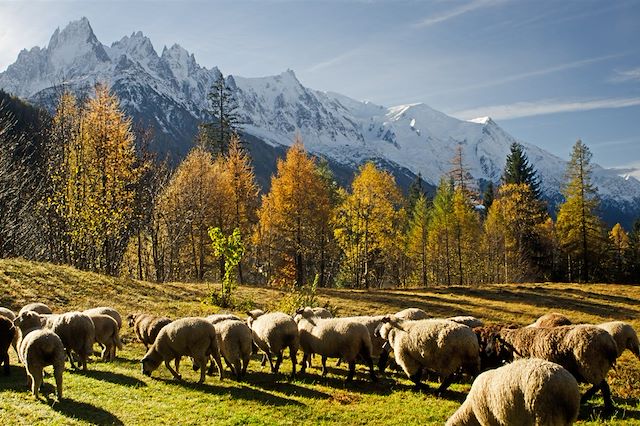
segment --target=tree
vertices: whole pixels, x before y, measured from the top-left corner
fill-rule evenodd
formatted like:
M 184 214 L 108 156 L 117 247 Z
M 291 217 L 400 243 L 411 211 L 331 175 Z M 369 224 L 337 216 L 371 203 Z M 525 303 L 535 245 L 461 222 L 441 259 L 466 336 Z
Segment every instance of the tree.
M 233 135 L 238 133 L 240 124 L 240 118 L 237 110 L 238 106 L 232 89 L 221 73 L 214 82 L 208 94 L 208 97 L 211 107 L 210 113 L 214 116 L 214 120 L 204 125 L 206 132 L 207 146 L 213 154 L 217 154 L 226 155 Z M 233 80 L 230 75 L 229 79 Z
M 507 157 L 503 177 L 503 182 L 506 184 L 528 184 L 532 192 L 536 199 L 540 199 L 540 183 L 535 169 L 530 163 L 522 145 L 516 142 L 513 142 L 510 148 L 510 152 Z
M 231 215 L 232 226 L 239 231 L 241 237 L 245 238 L 250 235 L 252 227 L 257 221 L 258 194 L 259 192 L 250 158 L 246 151 L 241 148 L 238 135 L 232 135 L 228 153 L 224 163 L 230 186 L 230 193 L 232 210 Z M 243 283 L 242 263 L 238 263 L 238 277 L 241 284 Z
M 222 281 L 221 290 L 218 295 L 212 295 L 212 299 L 214 303 L 224 308 L 233 306 L 232 293 L 236 283 L 234 275 L 236 269 L 239 265 L 245 251 L 239 228 L 235 228 L 231 235 L 225 236 L 219 227 L 209 228 L 209 235 L 211 239 L 214 252 L 216 256 L 225 259 L 225 272 Z
M 473 178 L 464 162 L 462 145 L 460 143 L 456 148 L 455 154 L 452 160 L 451 159 L 452 168 L 449 172 L 449 176 L 451 177 L 454 187 L 459 189 L 469 197 L 475 196 L 474 191 Z
M 426 287 L 428 283 L 428 264 L 427 255 L 429 219 L 429 207 L 425 196 L 420 196 L 415 203 L 409 224 L 407 239 L 408 253 L 413 265 L 416 267 L 416 280 L 422 287 Z
M 423 179 L 420 171 L 411 183 L 408 188 L 407 197 L 407 201 L 408 211 L 412 212 L 414 209 L 416 203 L 420 197 L 426 198 L 426 193 L 423 187 Z
M 588 281 L 593 276 L 604 245 L 604 235 L 602 223 L 595 213 L 599 204 L 596 187 L 591 182 L 592 165 L 590 163 L 592 155 L 589 148 L 579 139 L 574 145 L 571 158 L 568 164 L 565 178 L 566 182 L 563 192 L 566 200 L 560 207 L 557 218 L 556 228 L 558 235 L 559 242 L 567 258 L 568 271 L 570 281 L 574 275 L 573 270 L 578 269 L 577 277 L 584 282 Z
M 629 240 L 628 261 L 631 281 L 637 283 L 640 279 L 640 217 L 634 223 L 631 231 L 629 236 Z
M 273 273 L 277 274 L 276 279 L 286 284 L 292 280 L 295 286 L 302 286 L 316 269 L 313 259 L 317 259 L 318 241 L 323 231 L 327 227 L 331 212 L 328 188 L 320 177 L 314 159 L 308 155 L 304 149 L 301 138 L 297 135 L 294 143 L 287 152 L 286 159 L 277 161 L 277 175 L 272 178 L 270 191 L 262 200 L 262 204 L 258 212 L 259 222 L 258 233 L 255 239 L 260 246 L 262 257 L 270 266 L 269 274 Z
M 482 201 L 486 211 L 488 212 L 492 205 L 494 201 L 495 197 L 495 190 L 493 182 L 489 181 L 485 190 L 483 194 Z
M 453 204 L 454 193 L 453 184 L 449 179 L 442 178 L 436 192 L 433 202 L 433 207 L 431 211 L 428 229 L 427 228 L 428 240 L 429 263 L 431 266 L 431 281 L 439 284 L 444 283 L 450 286 L 452 282 L 453 246 L 453 241 L 454 237 L 453 232 L 454 213 Z
M 627 267 L 628 251 L 630 247 L 630 240 L 628 235 L 622 226 L 618 223 L 615 224 L 609 233 L 609 241 L 612 251 L 611 256 L 612 260 L 611 264 L 613 279 L 617 282 L 623 281 L 626 277 Z
M 375 282 L 379 287 L 388 279 L 393 266 L 400 253 L 402 245 L 401 231 L 405 213 L 401 206 L 402 197 L 393 177 L 390 173 L 377 169 L 373 163 L 369 162 L 361 166 L 353 182 L 350 194 L 344 194 L 344 198 L 336 213 L 336 226 L 335 233 L 336 239 L 346 258 L 345 276 L 357 286 L 369 287 Z

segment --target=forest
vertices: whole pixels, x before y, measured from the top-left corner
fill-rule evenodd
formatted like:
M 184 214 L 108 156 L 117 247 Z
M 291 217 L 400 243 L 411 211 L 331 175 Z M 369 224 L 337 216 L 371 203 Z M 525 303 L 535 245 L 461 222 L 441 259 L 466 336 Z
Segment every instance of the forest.
M 598 193 L 591 176 L 592 156 L 587 145 L 578 139 L 573 148 L 563 185 L 564 200 L 552 217 L 540 191 L 541 182 L 522 145 L 512 144 L 500 184 L 489 183 L 481 189 L 467 171 L 461 148 L 451 160 L 451 170 L 442 177 L 434 197 L 426 196 L 419 175 L 405 195 L 388 172 L 369 162 L 361 165 L 349 188 L 339 187 L 324 159 L 307 153 L 302 138 L 298 136 L 278 164 L 267 193 L 256 182 L 249 153 L 244 149 L 227 88 L 214 86 L 210 95 L 215 120 L 202 124 L 190 153 L 177 165 L 152 152 L 153 131 L 132 122 L 121 109 L 118 100 L 105 85 L 98 84 L 92 97 L 80 100 L 62 89 L 55 111 L 51 114 L 2 93 L 0 97 L 0 255 L 70 265 L 83 270 L 152 281 L 222 281 L 296 288 L 303 286 L 366 288 L 450 286 L 479 286 L 483 284 L 551 281 L 631 283 L 640 278 L 640 219 L 627 231 L 619 223 L 610 228 L 598 217 Z

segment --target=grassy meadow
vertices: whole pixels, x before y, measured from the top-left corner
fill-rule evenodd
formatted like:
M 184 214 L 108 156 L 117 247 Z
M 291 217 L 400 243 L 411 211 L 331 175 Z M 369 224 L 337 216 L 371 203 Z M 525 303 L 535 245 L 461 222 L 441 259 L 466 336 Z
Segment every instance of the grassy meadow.
M 252 360 L 245 381 L 236 383 L 227 373 L 223 381 L 210 376 L 202 386 L 195 383 L 198 377 L 187 360 L 181 364 L 182 382 L 173 381 L 170 374 L 163 365 L 149 379 L 141 374 L 139 361 L 144 353 L 144 346 L 136 341 L 131 330 L 124 324 L 122 332 L 125 348 L 114 363 L 91 362 L 87 373 L 67 370 L 64 376 L 64 401 L 54 402 L 53 377 L 46 377 L 43 394 L 49 396 L 36 402 L 26 388 L 26 377 L 11 348 L 11 377 L 0 376 L 0 425 L 65 424 L 286 424 L 442 424 L 464 399 L 471 384 L 456 384 L 441 398 L 434 393 L 413 391 L 411 382 L 402 375 L 389 373 L 376 384 L 370 383 L 362 366 L 354 384 L 345 385 L 346 365 L 333 367 L 326 378 L 320 377 L 319 357 L 305 375 L 288 380 L 291 365 L 287 357 L 283 363 L 282 374 L 274 376 L 261 367 L 257 357 Z M 319 299 L 337 308 L 340 315 L 391 313 L 410 306 L 422 308 L 434 316 L 474 315 L 488 322 L 511 322 L 525 325 L 549 310 L 562 312 L 575 321 L 593 323 L 613 319 L 629 321 L 640 331 L 640 287 L 605 284 L 514 284 L 466 288 L 456 287 L 410 290 L 358 291 L 320 288 Z M 205 283 L 147 283 L 77 271 L 73 268 L 16 260 L 0 260 L 0 305 L 17 310 L 27 302 L 42 301 L 58 312 L 107 305 L 117 308 L 121 313 L 142 312 L 161 314 L 174 318 L 215 313 L 218 309 L 202 302 L 216 285 Z M 597 398 L 581 408 L 579 424 L 640 424 L 640 363 L 627 351 L 609 377 L 618 412 L 610 419 L 601 419 L 602 400 Z M 270 306 L 283 296 L 279 289 L 240 287 L 237 292 L 239 298 L 252 301 L 256 307 Z

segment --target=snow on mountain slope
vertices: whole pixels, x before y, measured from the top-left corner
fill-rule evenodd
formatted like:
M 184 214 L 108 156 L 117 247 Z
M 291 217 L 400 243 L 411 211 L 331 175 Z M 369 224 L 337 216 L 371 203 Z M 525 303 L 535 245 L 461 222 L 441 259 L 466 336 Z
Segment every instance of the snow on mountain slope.
M 458 146 L 462 147 L 464 160 L 474 178 L 498 182 L 511 144 L 517 140 L 487 116 L 464 122 L 420 103 L 389 107 L 358 101 L 337 93 L 316 91 L 303 86 L 291 69 L 278 75 L 258 78 L 228 77 L 227 82 L 236 94 L 244 131 L 274 146 L 290 145 L 297 133 L 301 134 L 308 150 L 328 157 L 338 163 L 354 168 L 364 161 L 371 159 L 422 175 L 427 182 L 435 185 L 451 168 L 451 161 Z M 157 137 L 164 138 L 164 149 L 183 155 L 190 146 L 198 121 L 207 115 L 207 92 L 221 72 L 216 68 L 209 69 L 199 66 L 194 56 L 178 45 L 167 47 L 158 55 L 150 40 L 138 31 L 107 46 L 97 40 L 87 19 L 83 18 L 55 31 L 46 49 L 35 47 L 21 52 L 16 61 L 0 74 L 0 89 L 51 107 L 57 86 L 63 82 L 74 91 L 86 91 L 97 81 L 106 81 L 121 99 L 121 104 L 133 117 L 156 127 Z M 634 178 L 623 179 L 614 172 L 595 166 L 594 181 L 607 203 L 621 209 L 637 211 L 640 204 L 640 182 Z M 558 199 L 566 165 L 565 161 L 531 144 L 523 143 L 530 160 L 538 170 L 545 195 L 554 200 Z

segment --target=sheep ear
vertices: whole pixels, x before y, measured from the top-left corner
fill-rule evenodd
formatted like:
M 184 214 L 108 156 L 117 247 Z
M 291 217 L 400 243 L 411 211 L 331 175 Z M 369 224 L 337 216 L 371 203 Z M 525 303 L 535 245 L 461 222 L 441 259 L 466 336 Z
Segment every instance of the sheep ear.
M 389 323 L 391 319 L 392 318 L 388 315 L 385 315 L 381 320 L 382 323 Z
M 304 313 L 304 308 L 299 308 L 294 312 L 297 314 L 302 315 L 303 311 Z

